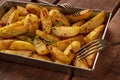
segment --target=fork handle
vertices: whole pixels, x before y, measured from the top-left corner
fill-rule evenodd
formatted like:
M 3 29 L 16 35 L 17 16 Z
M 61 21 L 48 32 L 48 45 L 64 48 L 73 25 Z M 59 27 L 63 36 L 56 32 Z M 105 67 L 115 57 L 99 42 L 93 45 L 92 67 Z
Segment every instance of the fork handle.
M 113 46 L 120 45 L 120 41 L 118 42 L 112 43 L 111 46 Z

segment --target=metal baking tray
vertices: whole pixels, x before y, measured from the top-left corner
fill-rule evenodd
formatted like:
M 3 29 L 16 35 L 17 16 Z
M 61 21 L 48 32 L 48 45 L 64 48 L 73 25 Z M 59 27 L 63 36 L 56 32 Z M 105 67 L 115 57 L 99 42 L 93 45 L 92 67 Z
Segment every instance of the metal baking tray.
M 97 53 L 94 63 L 92 68 L 88 70 L 88 69 L 79 68 L 71 65 L 58 64 L 53 62 L 51 62 L 40 60 L 34 59 L 29 57 L 25 57 L 16 55 L 8 54 L 0 52 L 0 59 L 14 62 L 25 64 L 37 67 L 42 68 L 49 70 L 53 70 L 62 72 L 70 74 L 77 75 L 85 77 L 89 77 L 91 74 L 91 73 L 95 68 L 96 63 L 99 55 L 99 53 Z M 30 2 L 25 2 L 9 0 L 4 0 L 0 5 L 0 19 L 5 13 L 5 11 L 6 13 L 8 9 L 9 10 L 12 6 L 16 6 L 19 5 L 24 6 L 28 3 L 32 3 Z M 111 18 L 111 14 L 112 15 L 110 12 L 106 12 L 106 18 L 105 22 L 106 26 L 101 38 L 104 39 L 107 29 L 109 22 Z M 36 3 L 34 4 L 46 6 L 48 8 L 56 8 L 64 12 L 65 11 L 61 8 L 54 5 L 47 5 L 40 3 Z M 98 10 L 94 10 L 95 14 L 101 11 Z M 79 8 L 77 9 L 84 10 L 80 8 Z

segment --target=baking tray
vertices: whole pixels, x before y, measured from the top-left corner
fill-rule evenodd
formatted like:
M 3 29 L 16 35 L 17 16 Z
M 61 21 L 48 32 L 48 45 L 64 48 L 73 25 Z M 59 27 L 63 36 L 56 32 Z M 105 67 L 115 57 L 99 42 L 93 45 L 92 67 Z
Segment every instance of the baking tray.
M 43 68 L 45 69 L 58 71 L 66 73 L 71 74 L 77 75 L 85 77 L 89 77 L 94 69 L 95 69 L 95 67 L 99 54 L 100 53 L 97 53 L 93 66 L 91 69 L 85 69 L 76 67 L 71 65 L 59 64 L 53 62 L 49 62 L 47 61 L 34 59 L 29 57 L 25 57 L 16 55 L 8 54 L 0 52 L 0 59 L 14 62 L 25 64 L 30 65 L 36 67 Z M 6 12 L 13 6 L 15 6 L 19 5 L 24 6 L 28 3 L 33 3 L 31 2 L 16 1 L 10 0 L 4 0 L 0 5 L 0 19 L 5 13 Z M 112 13 L 108 12 L 106 12 L 106 18 L 105 22 L 106 26 L 102 35 L 101 38 L 104 39 L 107 29 L 109 22 L 111 18 Z M 41 5 L 45 6 L 50 9 L 52 8 L 56 8 L 63 12 L 65 11 L 60 7 L 58 7 L 54 5 L 48 5 L 40 3 L 35 3 L 33 4 Z M 101 11 L 97 10 L 94 10 L 94 12 L 95 14 Z M 84 9 L 79 8 L 78 9 L 82 10 Z

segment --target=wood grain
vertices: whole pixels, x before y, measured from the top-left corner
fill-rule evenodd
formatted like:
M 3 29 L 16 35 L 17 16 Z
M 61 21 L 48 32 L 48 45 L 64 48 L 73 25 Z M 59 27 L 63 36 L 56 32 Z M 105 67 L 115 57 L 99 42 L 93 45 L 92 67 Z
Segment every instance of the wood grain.
M 62 73 L 46 70 L 42 69 L 28 66 L 20 64 L 16 63 L 18 64 L 15 63 L 3 61 L 0 61 L 0 80 L 65 80 L 63 79 L 68 80 L 70 76 L 71 75 Z
M 112 12 L 118 4 L 120 1 L 120 0 L 62 0 L 58 3 L 60 4 L 61 3 L 65 3 L 66 2 L 70 3 L 75 7 L 88 8 L 95 9 L 108 11 Z
M 91 77 L 90 76 L 90 80 L 120 80 L 120 53 L 119 49 L 120 51 L 120 46 L 114 46 L 116 47 L 112 47 L 105 51 L 100 54 L 102 55 L 100 55 L 97 63 L 96 68 L 93 73 Z M 106 36 L 106 37 L 105 39 L 109 41 L 114 42 L 120 41 L 120 30 L 119 32 L 120 28 L 119 24 L 120 22 L 120 9 L 119 9 L 116 14 L 111 21 L 109 26 L 108 29 Z M 81 77 L 75 76 L 74 76 L 72 80 L 77 80 L 81 79 Z

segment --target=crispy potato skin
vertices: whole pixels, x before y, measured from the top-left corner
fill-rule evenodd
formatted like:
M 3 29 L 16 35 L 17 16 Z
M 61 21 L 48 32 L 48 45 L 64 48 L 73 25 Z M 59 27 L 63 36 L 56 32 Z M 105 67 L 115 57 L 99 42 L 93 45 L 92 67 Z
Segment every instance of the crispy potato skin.
M 62 27 L 53 27 L 52 30 L 52 34 L 53 32 L 56 36 L 61 37 L 72 37 L 77 35 L 78 33 L 79 35 L 80 30 L 79 32 L 80 28 L 81 27 L 72 27 L 68 26 L 70 27 L 66 27 L 60 26 Z
M 93 30 L 98 26 L 104 22 L 105 18 L 105 12 L 103 11 L 101 12 L 97 15 L 84 24 L 82 25 L 81 25 L 80 29 L 80 33 L 87 33 Z
M 35 48 L 34 47 L 31 43 L 23 41 L 15 41 L 10 45 L 9 49 L 12 50 L 22 50 L 35 52 Z
M 70 22 L 68 20 L 60 11 L 56 9 L 52 9 L 52 11 L 51 9 L 49 13 L 50 15 L 52 20 L 53 26 L 70 26 Z
M 78 12 L 81 14 L 78 16 L 68 15 L 66 16 L 70 22 L 73 22 L 71 23 L 75 22 L 89 18 L 93 12 L 93 10 L 89 9 L 88 9 Z

